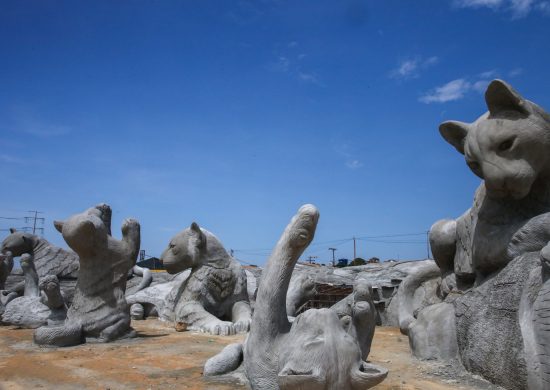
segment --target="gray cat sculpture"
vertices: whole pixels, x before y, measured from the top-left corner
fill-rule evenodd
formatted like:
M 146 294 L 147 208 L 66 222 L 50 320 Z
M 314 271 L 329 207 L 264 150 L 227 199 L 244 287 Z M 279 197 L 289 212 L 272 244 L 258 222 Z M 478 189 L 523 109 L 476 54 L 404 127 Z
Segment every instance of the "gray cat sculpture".
M 57 324 L 65 319 L 67 309 L 62 295 L 60 289 L 59 281 L 55 275 L 49 275 L 39 280 L 38 274 L 35 267 L 33 257 L 28 254 L 23 254 L 20 260 L 20 264 L 24 274 L 24 295 L 20 297 L 14 297 L 5 305 L 5 309 L 1 316 L 1 321 L 3 324 L 12 325 L 25 328 L 35 328 L 49 324 Z
M 253 390 L 260 389 L 367 389 L 381 382 L 388 375 L 385 369 L 365 362 L 366 356 L 363 352 L 372 329 L 364 324 L 373 320 L 371 308 L 367 302 L 361 300 L 369 288 L 361 284 L 356 297 L 357 301 L 350 306 L 350 317 L 343 321 L 339 319 L 337 312 L 331 309 L 310 309 L 298 316 L 292 324 L 288 321 L 285 300 L 293 270 L 299 257 L 313 239 L 319 216 L 318 210 L 312 204 L 301 207 L 288 226 L 274 249 L 262 277 L 259 288 L 250 333 L 244 345 L 232 344 L 206 362 L 204 375 L 220 375 L 235 369 L 242 363 L 245 374 Z M 365 328 L 367 335 L 363 338 L 359 336 Z
M 67 346 L 79 344 L 89 340 L 106 342 L 121 338 L 134 336 L 135 332 L 130 326 L 129 308 L 125 299 L 126 282 L 128 273 L 135 264 L 140 245 L 140 225 L 136 220 L 126 219 L 122 225 L 122 240 L 118 240 L 110 236 L 110 208 L 106 205 L 99 205 L 71 217 L 63 222 L 57 220 L 54 224 L 57 230 L 61 232 L 65 241 L 78 254 L 80 261 L 80 268 L 73 302 L 67 313 L 67 318 L 62 325 L 41 327 L 35 331 L 34 338 L 36 344 L 62 346 Z
M 191 268 L 190 276 L 182 283 L 176 284 L 167 297 L 167 301 L 161 315 L 163 319 L 186 324 L 187 329 L 200 331 L 213 334 L 227 335 L 249 331 L 251 319 L 251 311 L 248 297 L 245 273 L 240 264 L 228 254 L 219 240 L 211 233 L 199 227 L 195 222 L 189 227 L 172 238 L 168 246 L 161 256 L 161 260 L 168 273 L 174 274 Z
M 488 86 L 485 96 L 489 111 L 471 124 L 452 121 L 443 123 L 439 128 L 443 137 L 463 155 L 471 171 L 484 180 L 476 192 L 473 207 L 456 220 L 444 220 L 434 224 L 429 235 L 434 257 L 441 270 L 441 282 L 444 301 L 426 308 L 419 313 L 416 321 L 411 321 L 408 331 L 413 352 L 421 356 L 427 354 L 427 349 L 438 348 L 456 353 L 467 369 L 509 389 L 550 389 L 550 284 L 549 280 L 550 238 L 550 116 L 540 107 L 522 97 L 505 82 L 496 79 Z M 445 356 L 453 353 L 438 353 Z
M 0 253 L 0 291 L 4 290 L 6 281 L 13 268 L 14 263 L 13 260 L 13 253 L 10 251 L 6 251 L 6 253 Z
M 65 278 L 74 279 L 78 276 L 78 256 L 74 253 L 55 246 L 50 243 L 45 239 L 33 234 L 16 230 L 12 228 L 9 235 L 4 239 L 1 245 L 1 249 L 2 253 L 10 252 L 12 257 L 18 257 L 24 254 L 28 254 L 33 257 L 36 270 L 40 278 L 49 275 L 54 275 L 61 279 Z M 23 290 L 23 284 L 17 287 L 13 290 Z

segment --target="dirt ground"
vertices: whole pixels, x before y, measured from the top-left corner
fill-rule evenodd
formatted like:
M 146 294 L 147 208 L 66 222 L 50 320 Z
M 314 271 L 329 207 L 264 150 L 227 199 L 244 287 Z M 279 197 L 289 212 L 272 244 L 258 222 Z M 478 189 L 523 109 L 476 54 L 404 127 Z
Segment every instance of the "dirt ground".
M 242 340 L 243 336 L 222 337 L 190 332 L 177 332 L 159 321 L 153 319 L 132 324 L 141 337 L 108 344 L 89 344 L 67 348 L 48 348 L 35 346 L 32 342 L 32 330 L 15 329 L 8 327 L 0 327 L 0 390 L 56 389 L 112 389 L 203 389 L 208 390 L 245 389 L 238 383 L 210 381 L 203 378 L 201 374 L 204 362 L 228 344 Z M 388 378 L 373 389 L 378 390 L 397 390 L 498 389 L 486 382 L 469 375 L 453 365 L 436 365 L 416 360 L 410 356 L 407 338 L 401 335 L 397 328 L 377 328 L 369 361 L 387 367 L 390 371 Z

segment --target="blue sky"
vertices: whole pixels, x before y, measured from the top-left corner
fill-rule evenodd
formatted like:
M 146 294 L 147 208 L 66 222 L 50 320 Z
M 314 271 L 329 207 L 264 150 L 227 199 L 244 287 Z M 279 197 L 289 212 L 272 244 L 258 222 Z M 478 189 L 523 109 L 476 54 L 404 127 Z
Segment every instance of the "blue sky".
M 0 216 L 23 217 L 28 209 L 44 211 L 46 238 L 59 245 L 66 245 L 51 223 L 103 201 L 112 205 L 114 234 L 119 237 L 122 218 L 135 216 L 142 224 L 142 247 L 150 255 L 159 255 L 172 235 L 195 221 L 218 236 L 240 259 L 261 265 L 291 216 L 303 202 L 317 205 L 322 213 L 315 241 L 307 253 L 326 263 L 330 257 L 329 246 L 337 247 L 337 258 L 353 256 L 352 237 L 379 237 L 357 241 L 357 254 L 362 257 L 413 259 L 426 257 L 425 231 L 438 219 L 458 216 L 469 207 L 479 180 L 468 170 L 461 156 L 442 140 L 437 129 L 440 122 L 450 119 L 472 121 L 485 111 L 482 91 L 491 78 L 504 78 L 529 99 L 550 110 L 550 2 L 541 0 L 293 1 L 51 1 L 0 2 L 0 172 L 2 180 Z M 3 229 L 23 222 L 0 220 Z M 420 233 L 414 236 L 382 237 L 410 233 Z

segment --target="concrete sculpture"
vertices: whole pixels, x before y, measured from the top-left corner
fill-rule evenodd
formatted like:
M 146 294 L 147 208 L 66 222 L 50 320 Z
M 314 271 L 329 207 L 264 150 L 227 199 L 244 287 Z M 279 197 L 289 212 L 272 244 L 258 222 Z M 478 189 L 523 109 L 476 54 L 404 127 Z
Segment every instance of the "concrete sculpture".
M 65 319 L 67 310 L 64 299 L 61 293 L 58 278 L 54 275 L 49 275 L 39 280 L 32 256 L 28 254 L 23 254 L 20 260 L 20 264 L 24 274 L 24 295 L 21 297 L 14 297 L 5 305 L 5 309 L 1 316 L 1 323 L 26 328 L 36 328 L 43 325 L 59 323 Z
M 186 323 L 187 329 L 200 331 L 214 334 L 227 335 L 249 331 L 251 319 L 251 311 L 247 293 L 246 276 L 240 264 L 228 254 L 219 240 L 211 233 L 199 227 L 195 222 L 189 227 L 172 238 L 168 247 L 162 254 L 161 259 L 168 273 L 175 274 L 191 268 L 190 276 L 182 283 L 176 283 L 168 295 L 160 317 L 170 321 Z
M 550 302 L 548 298 L 548 267 L 550 230 L 550 116 L 540 107 L 522 97 L 505 82 L 496 80 L 489 84 L 485 97 L 489 111 L 471 124 L 451 121 L 442 124 L 439 129 L 443 137 L 463 155 L 469 168 L 484 181 L 476 192 L 472 208 L 455 221 L 444 220 L 435 224 L 429 236 L 435 259 L 441 270 L 441 291 L 445 302 L 422 309 L 415 320 L 411 321 L 408 330 L 413 352 L 418 356 L 432 355 L 447 358 L 455 351 L 467 369 L 509 389 L 547 389 L 550 385 Z M 428 328 L 439 330 L 433 334 Z
M 14 263 L 13 260 L 13 253 L 7 250 L 5 254 L 0 253 L 0 290 L 4 290 L 6 281 L 13 268 Z
M 247 378 L 252 389 L 367 389 L 381 382 L 388 375 L 386 370 L 365 362 L 366 357 L 363 353 L 370 335 L 370 327 L 364 323 L 372 320 L 371 304 L 361 300 L 368 292 L 368 288 L 360 283 L 349 321 L 340 321 L 336 311 L 329 309 L 311 309 L 298 316 L 291 325 L 287 319 L 286 296 L 293 270 L 299 257 L 313 239 L 319 215 L 317 209 L 310 204 L 301 207 L 288 226 L 274 249 L 265 269 L 258 291 L 252 326 L 244 347 L 234 344 L 230 345 L 206 363 L 204 371 L 205 375 L 220 375 L 238 367 L 241 361 Z M 361 334 L 366 327 L 366 338 Z
M 401 283 L 408 275 L 418 272 L 426 267 L 436 267 L 436 276 L 440 276 L 433 260 L 420 260 L 418 261 L 396 262 L 388 262 L 369 264 L 361 266 L 352 266 L 343 268 L 297 264 L 294 270 L 289 286 L 286 303 L 288 316 L 295 316 L 307 308 L 309 301 L 328 301 L 327 296 L 323 296 L 320 288 L 331 286 L 343 290 L 351 287 L 359 280 L 365 280 L 372 288 L 372 298 L 377 311 L 377 324 L 387 326 L 399 326 L 398 312 L 399 300 L 397 294 Z M 422 283 L 422 289 L 413 301 L 411 313 L 425 306 L 434 303 L 432 297 L 434 292 L 439 286 L 435 283 Z
M 79 259 L 76 253 L 55 246 L 42 237 L 11 228 L 9 235 L 4 239 L 1 245 L 1 253 L 10 253 L 10 257 L 0 253 L 0 291 L 5 288 L 2 285 L 2 277 L 8 278 L 9 272 L 4 271 L 9 267 L 9 260 L 13 264 L 13 257 L 19 257 L 25 254 L 30 254 L 33 258 L 37 274 L 40 279 L 53 274 L 59 279 L 60 286 L 69 304 L 72 300 L 76 280 L 79 270 Z M 128 276 L 130 293 L 134 293 L 149 286 L 153 280 L 150 270 L 135 265 Z M 8 292 L 15 292 L 22 296 L 24 289 L 24 281 L 14 282 L 18 278 L 13 274 Z M 111 214 L 108 205 L 99 205 L 105 208 L 105 222 L 110 234 Z M 5 262 L 1 261 L 3 257 Z
M 63 222 L 57 221 L 53 224 L 62 234 L 68 245 L 78 254 L 80 261 L 80 269 L 73 302 L 67 313 L 67 318 L 62 325 L 41 327 L 35 331 L 34 339 L 37 344 L 64 346 L 80 344 L 90 339 L 101 342 L 106 342 L 121 338 L 134 336 L 135 332 L 130 326 L 129 308 L 125 298 L 125 294 L 127 275 L 135 264 L 140 244 L 140 225 L 136 220 L 126 219 L 122 225 L 122 240 L 118 240 L 110 236 L 110 207 L 102 204 L 71 217 Z
M 374 336 L 377 319 L 377 314 L 373 298 L 373 293 L 371 285 L 365 279 L 360 279 L 355 282 L 353 293 L 344 299 L 332 306 L 331 310 L 335 311 L 343 324 L 345 329 L 347 329 L 353 337 L 357 339 L 361 349 L 361 354 L 365 360 L 369 354 L 372 342 Z M 359 311 L 363 314 L 359 317 L 354 314 Z M 354 318 L 356 322 L 360 318 L 360 322 L 353 324 Z
M 29 233 L 18 231 L 12 228 L 11 234 L 6 237 L 1 245 L 1 249 L 2 253 L 11 252 L 13 257 L 18 257 L 24 254 L 28 254 L 33 257 L 35 266 L 39 277 L 43 277 L 47 275 L 54 275 L 60 278 L 70 278 L 75 279 L 78 275 L 78 267 L 79 269 L 78 257 L 75 253 L 62 249 L 53 245 L 43 238 Z

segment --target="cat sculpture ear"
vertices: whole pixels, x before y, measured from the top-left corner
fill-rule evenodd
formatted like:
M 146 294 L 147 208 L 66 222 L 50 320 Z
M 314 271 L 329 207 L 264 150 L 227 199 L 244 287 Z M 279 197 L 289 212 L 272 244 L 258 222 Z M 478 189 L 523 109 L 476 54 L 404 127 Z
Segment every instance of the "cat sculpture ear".
M 527 103 L 510 85 L 503 81 L 498 79 L 491 82 L 488 87 L 485 94 L 485 98 L 490 114 L 493 115 L 506 111 L 516 111 L 525 114 L 529 114 Z
M 384 380 L 387 376 L 388 370 L 382 367 L 367 363 L 363 362 L 359 369 L 353 370 L 351 374 L 352 390 L 359 390 L 368 389 L 375 386 Z
M 196 235 L 197 239 L 197 247 L 202 249 L 206 247 L 206 237 L 196 222 L 192 222 L 191 226 L 190 227 L 191 231 Z
M 62 231 L 64 223 L 63 221 L 54 221 L 54 226 L 56 229 L 57 230 L 61 233 L 62 233 Z
M 453 146 L 462 154 L 464 154 L 464 147 L 465 139 L 468 133 L 469 129 L 469 125 L 466 123 L 455 121 L 446 121 L 439 126 L 439 130 L 444 139 Z
M 10 233 L 12 234 L 16 232 L 17 231 L 15 227 L 14 229 L 13 227 L 9 229 Z

